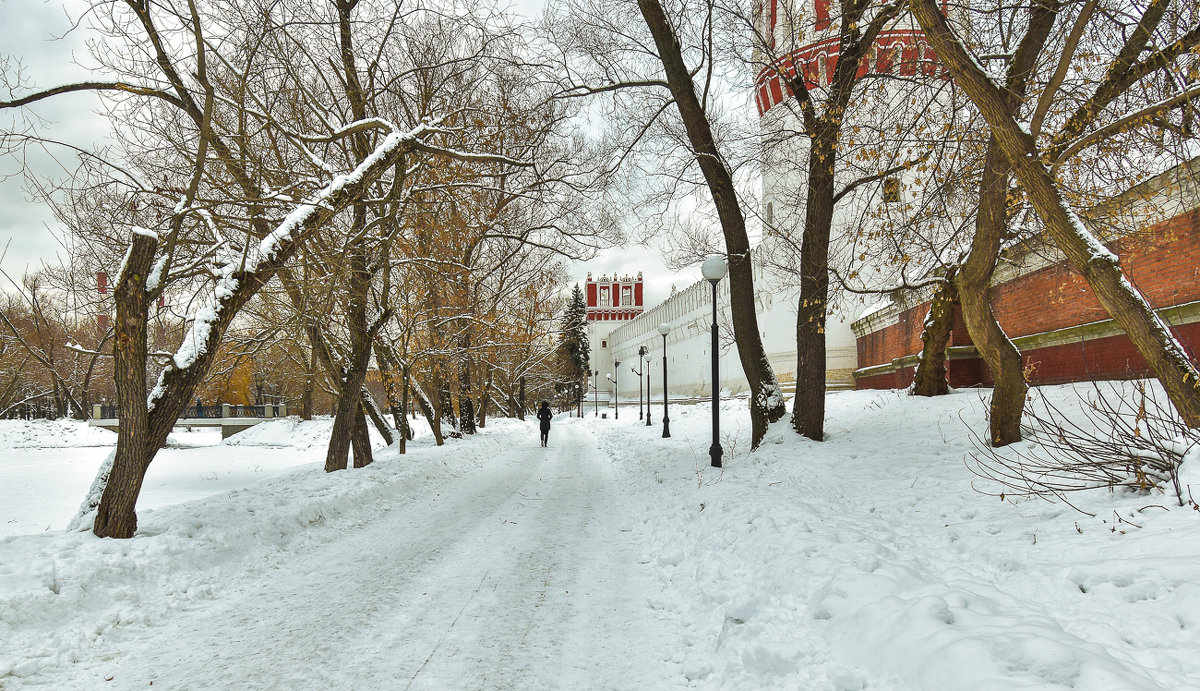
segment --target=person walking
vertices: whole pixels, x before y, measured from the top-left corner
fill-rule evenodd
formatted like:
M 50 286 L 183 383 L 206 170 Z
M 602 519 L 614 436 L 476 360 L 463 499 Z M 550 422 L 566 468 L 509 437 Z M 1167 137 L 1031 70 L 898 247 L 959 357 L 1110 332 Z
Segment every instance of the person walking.
M 553 415 L 547 401 L 542 401 L 536 415 L 540 422 L 540 435 L 542 447 L 547 447 L 548 435 L 550 428 L 550 421 Z

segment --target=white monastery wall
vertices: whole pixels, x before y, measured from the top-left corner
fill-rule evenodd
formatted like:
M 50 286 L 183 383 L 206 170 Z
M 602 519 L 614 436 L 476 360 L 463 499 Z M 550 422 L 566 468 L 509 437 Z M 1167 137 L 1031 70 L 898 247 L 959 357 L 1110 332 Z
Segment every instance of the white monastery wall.
M 672 328 L 666 340 L 669 393 L 671 397 L 709 396 L 712 390 L 711 358 L 712 286 L 706 280 L 700 280 L 674 293 L 664 302 L 625 322 L 589 322 L 593 370 L 599 370 L 599 388 L 601 401 L 611 396 L 613 387 L 605 378 L 615 370 L 614 362 L 621 362 L 617 378 L 620 401 L 638 401 L 639 382 L 636 374 L 639 346 L 647 347 L 653 395 L 656 401 L 662 397 L 663 338 L 658 331 L 659 324 L 666 323 Z M 798 289 L 785 287 L 756 259 L 762 249 L 755 249 L 755 290 L 758 321 L 768 359 L 777 377 L 789 389 L 788 382 L 794 382 L 797 365 L 795 330 Z M 719 361 L 721 390 L 737 395 L 749 389 L 734 342 L 729 304 L 728 281 L 727 277 L 718 284 Z M 848 321 L 831 319 L 827 326 L 827 384 L 836 387 L 850 387 L 856 363 L 856 343 Z

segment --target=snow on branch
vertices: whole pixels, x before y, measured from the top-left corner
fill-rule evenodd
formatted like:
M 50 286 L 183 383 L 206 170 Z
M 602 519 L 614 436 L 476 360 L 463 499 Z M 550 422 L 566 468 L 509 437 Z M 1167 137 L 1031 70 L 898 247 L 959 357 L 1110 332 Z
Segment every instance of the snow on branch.
M 77 343 L 72 340 L 68 340 L 64 345 L 65 348 L 72 351 L 83 355 L 103 357 L 111 357 L 113 356 L 111 352 L 104 352 L 87 348 Z
M 170 381 L 181 376 L 177 373 L 192 368 L 214 346 L 222 331 L 221 325 L 229 321 L 238 307 L 272 275 L 286 247 L 294 245 L 306 231 L 320 224 L 346 205 L 355 194 L 361 194 L 360 187 L 372 181 L 393 165 L 400 154 L 415 147 L 420 140 L 436 131 L 430 124 L 423 123 L 407 133 L 393 132 L 386 136 L 375 150 L 348 173 L 336 176 L 324 187 L 299 204 L 239 263 L 229 263 L 219 269 L 213 292 L 191 316 L 191 325 L 147 399 L 148 409 L 154 410 L 156 403 L 165 396 Z
M 487 154 L 466 152 L 452 148 L 437 146 L 418 141 L 413 148 L 423 152 L 447 157 L 459 161 L 475 163 L 499 163 L 516 167 L 531 167 L 535 164 L 530 161 L 524 161 L 497 154 Z

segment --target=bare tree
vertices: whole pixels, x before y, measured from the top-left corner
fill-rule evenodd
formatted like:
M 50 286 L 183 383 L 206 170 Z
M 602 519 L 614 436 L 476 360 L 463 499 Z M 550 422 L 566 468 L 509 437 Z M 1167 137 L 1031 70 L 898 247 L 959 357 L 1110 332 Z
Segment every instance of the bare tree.
M 616 208 L 637 207 L 659 217 L 654 227 L 661 228 L 681 202 L 716 220 L 722 239 L 710 246 L 727 256 L 734 331 L 740 360 L 751 390 L 752 444 L 757 447 L 769 425 L 786 414 L 781 390 L 763 349 L 754 303 L 754 281 L 750 238 L 738 182 L 738 161 L 743 159 L 722 115 L 720 79 L 715 75 L 729 65 L 716 53 L 722 45 L 714 41 L 713 9 L 710 5 L 681 3 L 667 8 L 655 1 L 634 3 L 608 0 L 566 6 L 549 28 L 552 42 L 562 51 L 563 97 L 587 99 L 590 107 L 604 111 L 611 121 L 602 139 L 610 151 L 597 159 L 614 172 L 623 170 L 638 180 L 606 189 L 606 196 Z M 647 172 L 658 177 L 662 187 L 649 193 L 630 192 L 633 187 L 647 188 Z M 647 31 L 629 27 L 628 18 L 635 10 L 642 18 Z
M 999 89 L 982 69 L 933 3 L 913 0 L 912 10 L 940 57 L 988 123 L 995 145 L 985 170 L 984 189 L 989 191 L 989 206 L 979 212 L 991 229 L 1003 226 L 1006 209 L 1000 190 L 1007 194 L 1007 165 L 1011 169 L 1053 242 L 1084 277 L 1108 312 L 1120 324 L 1161 382 L 1184 420 L 1191 426 L 1200 425 L 1200 376 L 1167 326 L 1123 275 L 1118 260 L 1086 227 L 1064 196 L 1061 166 L 1104 139 L 1134 130 L 1143 123 L 1161 123 L 1173 111 L 1190 109 L 1200 90 L 1174 78 L 1200 38 L 1200 23 L 1185 12 L 1168 13 L 1169 0 L 1154 0 L 1138 12 L 1131 27 L 1117 29 L 1118 42 L 1109 35 L 1092 44 L 1104 57 L 1102 77 L 1075 85 L 1066 80 L 1083 35 L 1105 13 L 1095 13 L 1096 3 L 1086 3 L 1066 37 L 1064 49 L 1056 59 L 1041 55 L 1051 29 L 1062 14 L 1060 3 L 1037 2 L 1008 11 L 1027 11 L 1025 38 L 1012 61 L 1006 90 Z M 1054 68 L 1033 110 L 1029 129 L 1016 124 L 1023 88 L 1015 90 L 1040 58 Z M 993 443 L 999 445 L 1019 439 L 1020 403 L 1024 397 L 1024 381 L 1012 377 L 1015 391 L 1007 392 L 1000 422 L 993 425 Z M 978 242 L 981 259 L 972 267 L 989 277 L 999 248 L 998 237 Z M 1009 352 L 1007 358 L 988 364 L 1011 374 L 1016 362 L 1001 340 L 983 343 L 984 348 Z M 1121 98 L 1136 87 L 1155 86 L 1160 97 L 1148 102 Z M 1073 111 L 1054 113 L 1051 106 L 1062 94 L 1070 94 Z M 1174 16 L 1174 26 L 1161 23 L 1167 16 Z M 982 316 L 979 327 L 995 321 Z
M 50 88 L 0 103 L 5 108 L 23 107 L 63 93 L 86 90 L 108 93 L 121 135 L 124 160 L 106 162 L 107 187 L 128 202 L 114 207 L 115 228 L 125 228 L 127 249 L 116 279 L 114 356 L 121 421 L 117 449 L 111 466 L 103 469 L 84 508 L 95 507 L 94 530 L 98 536 L 130 537 L 136 530 L 135 502 L 146 470 L 216 357 L 221 339 L 240 309 L 273 277 L 312 233 L 329 226 L 342 210 L 370 197 L 380 179 L 394 179 L 405 158 L 419 152 L 471 158 L 468 146 L 451 148 L 438 145 L 457 134 L 426 121 L 402 129 L 384 120 L 325 119 L 319 83 L 292 77 L 290 58 L 259 49 L 284 26 L 296 34 L 314 25 L 277 16 L 291 10 L 273 3 L 259 7 L 233 3 L 181 9 L 132 1 L 100 4 L 88 15 L 112 41 L 98 46 L 98 59 L 113 78 Z M 191 286 L 191 322 L 176 352 L 163 355 L 156 386 L 147 387 L 147 324 L 149 307 L 166 291 Z M 368 130 L 380 133 L 364 156 L 346 155 L 341 143 Z M 120 244 L 121 230 L 107 234 L 109 243 Z

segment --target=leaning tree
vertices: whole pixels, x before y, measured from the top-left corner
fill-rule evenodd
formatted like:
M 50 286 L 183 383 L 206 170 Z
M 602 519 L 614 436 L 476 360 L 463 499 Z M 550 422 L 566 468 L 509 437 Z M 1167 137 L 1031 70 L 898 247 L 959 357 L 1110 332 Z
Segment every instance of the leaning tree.
M 120 418 L 117 449 L 99 475 L 84 508 L 97 536 L 131 537 L 136 530 L 136 502 L 146 470 L 216 357 L 221 339 L 240 309 L 287 263 L 307 238 L 403 175 L 406 161 L 416 154 L 480 158 L 457 134 L 432 120 L 331 118 L 324 104 L 341 96 L 330 83 L 291 69 L 293 54 L 281 55 L 268 49 L 281 30 L 294 36 L 291 46 L 338 56 L 343 44 L 321 44 L 317 36 L 337 36 L 337 31 L 313 32 L 313 17 L 279 17 L 296 9 L 273 3 L 220 2 L 182 8 L 131 1 L 96 3 L 86 15 L 106 40 L 96 43 L 97 79 L 20 93 L 0 103 L 2 108 L 25 108 L 62 94 L 81 91 L 99 92 L 108 100 L 119 145 L 78 189 L 105 188 L 122 202 L 112 206 L 104 241 L 125 246 L 116 276 L 113 356 Z M 174 353 L 155 354 L 159 372 L 155 386 L 148 386 L 147 320 L 152 305 L 167 289 L 189 294 L 190 324 Z M 324 29 L 359 3 L 338 0 L 320 20 Z M 403 81 L 411 64 L 393 64 L 395 79 Z M 518 163 L 499 155 L 496 162 Z M 366 136 L 367 147 L 353 145 Z

